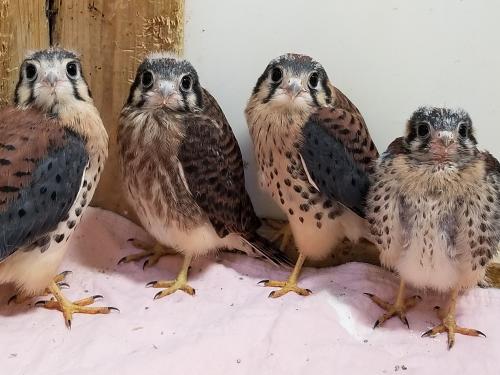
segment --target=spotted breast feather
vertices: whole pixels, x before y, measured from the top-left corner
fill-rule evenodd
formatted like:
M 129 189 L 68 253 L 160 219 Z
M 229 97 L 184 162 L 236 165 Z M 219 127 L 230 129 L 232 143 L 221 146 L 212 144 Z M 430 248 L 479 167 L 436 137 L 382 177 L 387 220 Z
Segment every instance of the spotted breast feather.
M 19 249 L 25 250 L 34 245 L 42 247 L 46 234 L 55 229 L 59 223 L 67 216 L 81 186 L 81 181 L 88 159 L 84 141 L 79 135 L 63 127 L 54 119 L 48 118 L 43 114 L 35 110 L 20 110 L 13 108 L 7 108 L 0 112 L 0 261 L 2 261 Z

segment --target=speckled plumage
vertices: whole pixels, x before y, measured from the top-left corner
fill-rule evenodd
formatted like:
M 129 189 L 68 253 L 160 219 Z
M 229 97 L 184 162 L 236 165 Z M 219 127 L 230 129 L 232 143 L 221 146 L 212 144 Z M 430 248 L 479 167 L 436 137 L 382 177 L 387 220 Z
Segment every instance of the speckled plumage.
M 483 280 L 487 264 L 496 253 L 500 237 L 500 164 L 490 153 L 478 151 L 471 119 L 465 111 L 444 108 L 422 107 L 413 114 L 408 122 L 406 136 L 394 140 L 376 164 L 371 188 L 367 200 L 367 213 L 372 235 L 381 252 L 380 258 L 383 265 L 397 272 L 401 279 L 400 287 L 395 304 L 390 304 L 369 293 L 366 294 L 378 305 L 387 311 L 375 324 L 375 328 L 396 314 L 409 327 L 405 314 L 419 300 L 418 295 L 408 299 L 404 299 L 405 285 L 409 284 L 421 289 L 430 289 L 450 294 L 448 306 L 437 311 L 442 323 L 426 332 L 422 336 L 433 336 L 447 331 L 449 350 L 453 347 L 456 333 L 471 336 L 485 336 L 480 330 L 459 327 L 456 322 L 456 303 L 459 291 L 473 287 Z
M 20 76 L 15 95 L 16 107 L 6 107 L 0 113 L 0 282 L 13 282 L 23 295 L 30 296 L 42 293 L 55 275 L 67 247 L 67 241 L 77 225 L 94 192 L 107 155 L 107 135 L 98 113 L 94 106 L 81 72 L 80 62 L 74 53 L 58 49 L 50 49 L 33 53 L 24 60 L 20 70 Z M 76 73 L 70 77 L 66 71 L 68 64 L 74 64 L 70 73 Z M 28 75 L 27 69 L 34 69 L 35 76 Z
M 496 251 L 500 236 L 500 165 L 491 154 L 477 150 L 469 116 L 464 112 L 445 109 L 435 109 L 423 108 L 416 112 L 409 121 L 407 137 L 397 138 L 377 162 L 373 185 L 368 198 L 368 209 L 372 232 L 381 251 L 381 260 L 384 265 L 395 270 L 408 282 L 418 287 L 435 289 L 444 292 L 456 287 L 462 289 L 474 286 L 484 277 L 485 267 Z M 455 155 L 450 152 L 448 159 L 437 162 L 428 146 L 413 146 L 416 135 L 414 129 L 420 122 L 431 123 L 434 132 L 445 131 L 455 132 L 460 123 L 470 126 L 470 140 L 462 140 L 457 134 L 459 145 Z
M 368 189 L 367 176 L 370 171 L 370 162 L 378 155 L 360 112 L 341 91 L 331 85 L 326 74 L 320 64 L 306 56 L 289 54 L 272 60 L 259 80 L 246 109 L 246 117 L 254 144 L 259 170 L 260 186 L 271 195 L 288 217 L 298 249 L 309 257 L 318 258 L 326 256 L 338 242 L 346 236 L 355 241 L 364 234 L 364 221 L 361 217 L 364 197 Z M 302 104 L 278 102 L 269 93 L 277 90 L 272 87 L 269 91 L 265 86 L 271 70 L 276 66 L 291 70 L 290 77 L 306 75 L 318 71 L 323 87 Z
M 287 263 L 286 257 L 255 233 L 260 224 L 245 188 L 243 163 L 240 150 L 235 137 L 222 111 L 213 97 L 200 84 L 196 72 L 189 62 L 160 54 L 156 54 L 147 58 L 140 66 L 127 103 L 121 114 L 118 137 L 125 188 L 130 202 L 136 211 L 144 227 L 162 244 L 173 248 L 187 256 L 200 255 L 223 248 L 237 249 L 254 256 L 264 257 L 275 263 Z M 150 88 L 143 83 L 145 72 L 152 72 L 155 81 Z M 186 76 L 190 76 L 190 88 L 185 90 L 180 86 Z

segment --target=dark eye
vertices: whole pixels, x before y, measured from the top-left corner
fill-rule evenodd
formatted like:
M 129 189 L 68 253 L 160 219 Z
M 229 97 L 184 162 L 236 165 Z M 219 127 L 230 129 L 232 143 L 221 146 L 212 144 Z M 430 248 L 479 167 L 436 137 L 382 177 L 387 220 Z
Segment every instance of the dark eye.
M 318 85 L 319 81 L 319 78 L 317 73 L 315 72 L 311 74 L 309 78 L 308 84 L 311 89 L 316 89 Z
M 66 67 L 67 75 L 71 78 L 76 78 L 76 77 L 78 73 L 78 68 L 76 63 L 74 62 L 69 62 Z
M 427 136 L 429 133 L 430 132 L 429 125 L 424 123 L 420 123 L 417 128 L 417 132 L 418 136 L 423 138 Z
M 33 81 L 37 76 L 37 69 L 35 65 L 30 63 L 26 64 L 25 73 L 26 78 L 30 81 Z
M 277 83 L 281 81 L 283 76 L 283 74 L 282 70 L 278 67 L 274 67 L 271 72 L 271 80 L 273 83 Z
M 144 88 L 148 88 L 152 86 L 153 82 L 153 74 L 149 71 L 144 71 L 141 78 L 141 82 Z
M 186 75 L 182 77 L 181 82 L 181 89 L 185 91 L 187 91 L 191 89 L 192 84 L 192 80 L 191 76 L 187 75 Z
M 466 138 L 468 135 L 468 128 L 466 124 L 461 124 L 458 129 L 458 131 L 459 135 L 463 138 Z

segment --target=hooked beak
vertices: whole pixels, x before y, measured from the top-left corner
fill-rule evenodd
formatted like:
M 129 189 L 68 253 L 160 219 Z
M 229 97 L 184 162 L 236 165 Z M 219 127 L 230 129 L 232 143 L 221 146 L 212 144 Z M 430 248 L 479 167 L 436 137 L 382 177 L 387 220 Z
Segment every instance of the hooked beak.
M 164 101 L 174 94 L 174 85 L 172 82 L 166 81 L 161 81 L 159 84 L 159 92 L 162 97 L 164 100 Z
M 438 133 L 438 137 L 442 143 L 445 147 L 448 147 L 455 142 L 455 138 L 453 133 L 449 131 L 442 131 Z
M 300 80 L 298 79 L 290 79 L 287 85 L 285 85 L 284 89 L 287 94 L 293 99 L 299 95 L 302 91 L 302 85 Z
M 58 81 L 58 77 L 57 73 L 51 70 L 49 70 L 46 75 L 43 81 L 52 87 L 55 87 Z

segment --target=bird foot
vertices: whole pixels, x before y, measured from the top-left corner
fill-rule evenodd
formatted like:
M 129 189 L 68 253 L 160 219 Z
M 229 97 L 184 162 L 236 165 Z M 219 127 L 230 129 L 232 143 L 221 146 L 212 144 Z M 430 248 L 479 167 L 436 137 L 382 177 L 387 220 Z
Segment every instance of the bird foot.
M 457 325 L 455 318 L 452 314 L 448 314 L 448 315 L 444 317 L 440 317 L 442 323 L 431 329 L 425 332 L 421 337 L 434 337 L 442 333 L 447 332 L 448 340 L 448 351 L 454 346 L 455 340 L 455 333 L 457 333 L 468 336 L 473 336 L 477 337 L 481 336 L 486 337 L 484 333 L 476 329 L 464 328 Z M 439 310 L 437 316 L 441 315 Z
M 376 328 L 380 326 L 388 320 L 395 316 L 398 316 L 402 323 L 406 325 L 409 330 L 409 323 L 406 317 L 406 312 L 415 306 L 421 299 L 421 297 L 417 295 L 403 300 L 399 303 L 398 302 L 391 304 L 370 293 L 363 293 L 366 295 L 376 304 L 387 312 L 380 317 L 374 324 L 373 328 Z
M 168 255 L 174 254 L 173 250 L 169 248 L 165 247 L 158 243 L 151 245 L 135 239 L 129 239 L 128 241 L 132 243 L 135 247 L 141 249 L 142 251 L 138 253 L 129 255 L 122 258 L 118 261 L 118 265 L 124 263 L 134 262 L 147 258 L 143 264 L 143 269 L 154 266 L 158 262 L 161 257 Z
M 67 276 L 73 272 L 70 271 L 64 271 L 54 277 L 53 282 L 61 289 L 69 289 L 69 284 L 64 281 Z M 13 303 L 17 304 L 21 304 L 32 298 L 34 296 L 24 294 L 22 293 L 11 296 L 8 301 L 7 304 Z M 49 288 L 46 288 L 42 293 L 37 296 L 42 297 L 51 294 Z
M 114 307 L 93 307 L 89 306 L 99 299 L 104 298 L 100 295 L 95 295 L 90 297 L 89 297 L 72 302 L 64 298 L 60 300 L 56 300 L 55 298 L 45 301 L 40 301 L 36 302 L 35 306 L 53 310 L 57 310 L 62 312 L 64 317 L 67 328 L 71 329 L 72 320 L 72 316 L 74 313 L 95 314 L 107 314 L 113 311 L 120 311 Z
M 146 287 L 159 288 L 167 288 L 157 293 L 154 297 L 155 300 L 169 295 L 179 290 L 183 291 L 188 294 L 194 296 L 196 290 L 187 284 L 187 280 L 181 279 L 175 279 L 177 280 L 161 281 L 153 281 L 146 284 Z
M 307 296 L 313 293 L 311 290 L 298 287 L 297 282 L 285 281 L 262 280 L 258 283 L 268 287 L 279 287 L 280 289 L 271 292 L 268 297 L 271 298 L 278 298 L 290 292 L 294 292 L 302 296 Z

